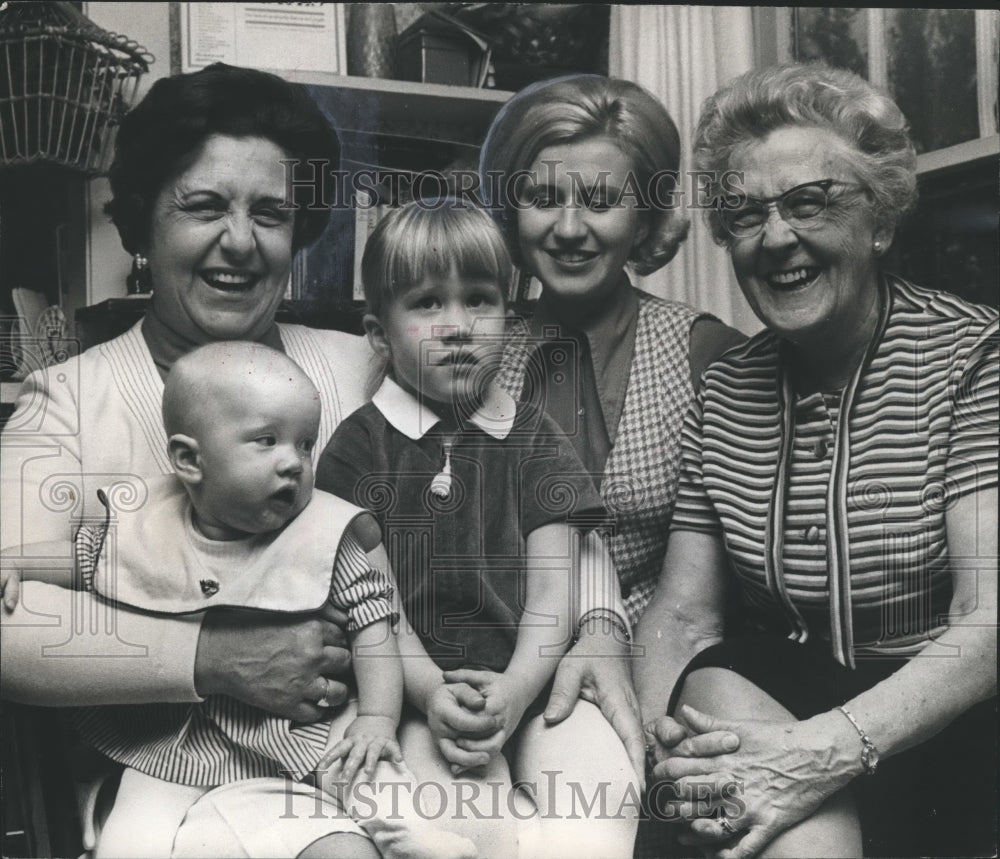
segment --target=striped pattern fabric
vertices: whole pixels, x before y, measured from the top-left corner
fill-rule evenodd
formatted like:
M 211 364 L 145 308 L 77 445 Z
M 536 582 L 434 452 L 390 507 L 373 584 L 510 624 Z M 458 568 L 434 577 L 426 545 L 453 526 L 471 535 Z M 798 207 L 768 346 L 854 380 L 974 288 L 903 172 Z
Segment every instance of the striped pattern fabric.
M 210 696 L 199 704 L 156 704 L 87 708 L 71 711 L 72 723 L 86 741 L 115 761 L 171 783 L 198 786 L 216 786 L 250 778 L 287 776 L 299 780 L 312 771 L 321 757 L 329 731 L 329 721 L 301 724 L 280 719 L 226 696 Z
M 341 390 L 337 384 L 337 371 L 343 369 L 339 362 L 338 344 L 325 343 L 316 338 L 314 330 L 300 325 L 279 325 L 280 335 L 286 354 L 308 373 L 310 378 L 316 386 L 320 397 L 320 426 L 318 437 L 328 439 L 342 419 L 353 410 L 351 403 L 355 401 L 359 407 L 364 401 L 363 395 L 369 383 L 366 378 L 341 376 L 341 380 L 350 379 L 352 390 Z M 344 346 L 350 343 L 349 336 L 336 332 L 345 341 Z
M 336 331 L 323 331 L 293 324 L 278 324 L 281 342 L 287 355 L 304 370 L 316 386 L 320 397 L 321 415 L 318 439 L 328 439 L 344 416 L 363 404 L 375 363 L 364 339 Z M 161 408 L 163 385 L 138 323 L 121 336 L 95 347 L 105 360 L 115 381 L 116 389 L 134 419 L 136 433 L 141 432 L 162 474 L 172 470 L 167 454 L 166 436 L 162 424 Z
M 348 632 L 354 633 L 376 622 L 387 619 L 395 624 L 396 618 L 390 602 L 393 588 L 385 574 L 370 564 L 364 551 L 353 537 L 346 535 L 341 541 L 334 566 L 329 600 L 334 606 L 348 614 Z
M 212 695 L 199 703 L 131 705 L 79 708 L 71 711 L 73 725 L 87 742 L 112 759 L 154 777 L 184 785 L 213 786 L 250 778 L 286 775 L 298 779 L 313 771 L 326 747 L 331 719 L 308 724 L 296 724 L 226 696 Z M 352 614 L 352 626 L 359 608 L 371 622 L 393 617 L 390 601 L 392 587 L 383 574 L 372 568 L 359 544 L 349 535 L 343 538 L 334 567 L 331 602 Z M 92 589 L 94 571 L 104 538 L 104 527 L 83 526 L 76 537 L 77 566 L 86 589 Z
M 140 322 L 120 336 L 97 347 L 115 381 L 115 388 L 134 420 L 135 435 L 141 434 L 159 469 L 158 473 L 171 473 L 172 467 L 167 452 L 167 436 L 163 427 L 162 412 L 163 383 L 142 334 Z
M 997 486 L 998 426 L 998 337 L 997 312 L 887 276 L 882 285 L 882 309 L 878 329 L 863 363 L 843 391 L 796 396 L 780 340 L 764 331 L 710 367 L 684 427 L 682 477 L 672 528 L 722 534 L 752 617 L 764 628 L 783 628 L 802 641 L 811 633 L 830 641 L 833 655 L 845 666 L 866 655 L 914 655 L 944 628 L 952 591 L 945 523 L 946 512 L 958 497 Z
M 618 430 L 599 489 L 607 510 L 615 517 L 615 532 L 607 543 L 621 584 L 623 601 L 631 623 L 636 623 L 650 600 L 659 578 L 678 484 L 682 425 L 685 413 L 694 395 L 689 358 L 691 326 L 702 315 L 683 304 L 663 300 L 637 290 L 640 302 L 634 354 Z M 535 351 L 525 326 L 507 346 L 498 380 L 516 400 L 539 379 L 541 371 L 531 362 Z

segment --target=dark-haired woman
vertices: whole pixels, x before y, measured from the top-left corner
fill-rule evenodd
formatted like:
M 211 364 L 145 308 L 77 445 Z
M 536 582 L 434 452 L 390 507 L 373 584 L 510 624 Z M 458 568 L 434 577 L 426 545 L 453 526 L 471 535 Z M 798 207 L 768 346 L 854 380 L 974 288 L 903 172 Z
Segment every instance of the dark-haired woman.
M 2 513 L 4 543 L 27 543 L 67 537 L 84 521 L 105 516 L 95 490 L 114 485 L 122 503 L 143 503 L 143 478 L 168 472 L 167 440 L 159 417 L 164 378 L 175 360 L 201 344 L 221 340 L 252 340 L 284 351 L 310 375 L 322 398 L 319 450 L 342 416 L 362 404 L 369 351 L 362 337 L 275 323 L 295 253 L 317 238 L 327 223 L 328 211 L 285 206 L 287 160 L 326 159 L 334 169 L 339 161 L 339 141 L 322 113 L 302 89 L 270 74 L 218 64 L 198 72 L 160 80 L 121 124 L 110 178 L 113 195 L 110 210 L 126 251 L 140 258 L 152 279 L 152 304 L 146 317 L 128 332 L 65 363 L 28 376 L 2 438 Z M 283 618 L 215 609 L 186 619 L 143 616 L 119 607 L 105 628 L 104 610 L 89 596 L 33 582 L 25 587 L 20 607 L 3 618 L 3 695 L 19 702 L 54 706 L 193 701 L 220 692 L 297 721 L 314 721 L 346 698 L 341 679 L 349 660 L 342 629 L 345 620 L 330 609 L 328 616 Z M 125 772 L 116 810 L 102 838 L 102 853 L 154 851 L 175 823 L 134 769 Z M 273 816 L 257 808 L 257 819 L 280 818 L 283 804 Z M 152 809 L 163 812 L 158 831 L 149 816 Z

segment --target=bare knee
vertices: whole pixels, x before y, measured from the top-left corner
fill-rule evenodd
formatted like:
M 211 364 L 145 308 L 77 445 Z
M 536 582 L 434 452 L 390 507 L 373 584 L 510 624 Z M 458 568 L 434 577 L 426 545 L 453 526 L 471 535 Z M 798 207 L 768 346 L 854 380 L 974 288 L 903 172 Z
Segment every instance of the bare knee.
M 691 672 L 685 679 L 678 698 L 678 705 L 687 704 L 697 710 L 722 718 L 733 720 L 751 718 L 761 720 L 786 721 L 796 721 L 794 715 L 781 704 L 753 683 L 736 672 L 720 667 L 704 667 Z
M 860 827 L 853 795 L 849 789 L 842 789 L 826 800 L 812 815 L 781 834 L 762 851 L 761 856 L 767 859 L 790 859 L 794 857 L 828 857 L 832 859 L 862 856 L 863 845 Z
M 381 859 L 380 854 L 373 844 L 367 837 L 354 833 L 341 832 L 332 834 L 319 839 L 311 844 L 304 850 L 298 854 L 297 859 Z

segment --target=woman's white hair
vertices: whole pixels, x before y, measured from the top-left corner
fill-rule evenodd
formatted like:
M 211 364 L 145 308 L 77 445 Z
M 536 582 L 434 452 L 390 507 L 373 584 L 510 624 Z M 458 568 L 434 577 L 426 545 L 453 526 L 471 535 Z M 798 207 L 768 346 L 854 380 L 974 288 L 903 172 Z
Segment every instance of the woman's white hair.
M 892 99 L 862 78 L 850 72 L 820 64 L 790 64 L 751 70 L 729 84 L 705 101 L 695 135 L 693 158 L 697 168 L 715 175 L 714 198 L 721 189 L 718 181 L 725 172 L 737 166 L 733 156 L 746 144 L 764 139 L 776 129 L 791 126 L 816 127 L 829 130 L 852 148 L 858 157 L 851 163 L 860 180 L 870 192 L 879 224 L 893 230 L 905 213 L 916 204 L 916 156 L 905 117 Z M 728 240 L 715 208 L 707 214 L 716 241 L 724 245 Z

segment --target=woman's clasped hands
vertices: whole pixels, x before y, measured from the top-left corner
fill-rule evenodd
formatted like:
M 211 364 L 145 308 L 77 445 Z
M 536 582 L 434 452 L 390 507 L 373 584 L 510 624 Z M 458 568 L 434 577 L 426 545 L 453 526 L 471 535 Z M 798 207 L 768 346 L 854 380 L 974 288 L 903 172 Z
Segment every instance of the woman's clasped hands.
M 679 840 L 684 844 L 700 847 L 707 855 L 721 859 L 742 859 L 759 854 L 777 835 L 810 816 L 857 773 L 851 768 L 856 762 L 849 749 L 839 751 L 830 740 L 838 731 L 824 729 L 821 720 L 836 717 L 828 713 L 803 722 L 725 721 L 683 705 L 676 720 L 667 716 L 646 725 L 646 733 L 654 763 L 652 771 L 661 813 L 687 824 Z

